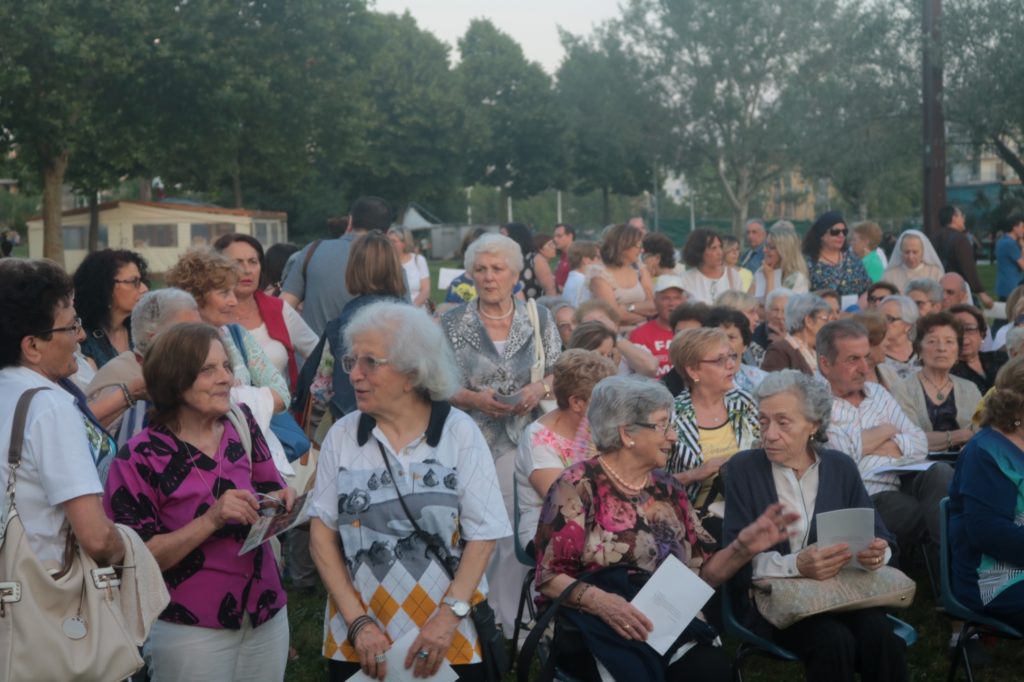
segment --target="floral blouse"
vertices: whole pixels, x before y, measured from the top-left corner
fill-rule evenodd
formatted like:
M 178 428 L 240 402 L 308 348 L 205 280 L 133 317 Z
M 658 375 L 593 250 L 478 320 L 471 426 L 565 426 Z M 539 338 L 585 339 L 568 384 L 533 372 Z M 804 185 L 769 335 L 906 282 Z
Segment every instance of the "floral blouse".
M 853 255 L 845 249 L 838 264 L 832 265 L 820 259 L 816 260 L 806 259 L 810 276 L 810 291 L 816 291 L 826 289 L 836 290 L 841 296 L 850 295 L 858 296 L 869 288 L 872 282 L 860 258 Z
M 626 496 L 614 486 L 597 459 L 581 461 L 567 469 L 552 486 L 544 502 L 535 540 L 538 562 L 536 584 L 538 588 L 561 573 L 574 578 L 591 570 L 614 565 L 627 565 L 653 572 L 670 554 L 697 571 L 706 557 L 698 543 L 714 543 L 694 515 L 684 489 L 673 477 L 661 470 L 653 471 L 649 485 L 636 496 Z
M 250 332 L 239 325 L 229 325 L 222 328 L 222 339 L 231 363 L 236 381 L 243 385 L 269 388 L 280 397 L 286 406 L 292 402 L 286 379 L 274 366 L 255 337 Z M 235 339 L 238 335 L 242 340 L 242 346 L 240 349 Z

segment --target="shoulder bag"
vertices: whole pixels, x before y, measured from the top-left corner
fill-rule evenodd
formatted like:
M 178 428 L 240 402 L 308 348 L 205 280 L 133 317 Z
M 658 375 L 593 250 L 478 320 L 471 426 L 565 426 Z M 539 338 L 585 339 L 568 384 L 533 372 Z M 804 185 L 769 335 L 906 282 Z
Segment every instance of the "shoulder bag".
M 25 392 L 18 401 L 13 420 L 8 460 L 10 471 L 0 528 L 0 682 L 31 680 L 89 681 L 126 679 L 142 668 L 143 662 L 138 653 L 137 644 L 128 632 L 120 608 L 120 579 L 113 567 L 101 567 L 81 548 L 68 527 L 64 568 L 53 576 L 40 561 L 31 548 L 15 504 L 16 481 L 29 405 L 36 392 L 47 388 L 36 388 Z
M 472 606 L 469 616 L 472 620 L 480 645 L 485 678 L 489 682 L 501 682 L 510 671 L 510 661 L 503 634 L 497 625 L 493 609 L 485 599 Z M 453 579 L 458 568 L 458 559 L 451 554 L 435 535 L 428 534 L 420 528 L 405 502 L 393 472 L 386 452 L 382 444 L 378 440 L 378 446 L 389 474 L 393 482 L 398 500 L 416 535 L 435 556 L 450 579 Z
M 529 320 L 532 327 L 534 340 L 534 362 L 531 367 L 531 383 L 542 381 L 545 375 L 546 360 L 537 305 L 535 299 L 528 299 L 526 304 Z M 543 413 L 547 413 L 557 408 L 557 402 L 553 400 L 541 400 L 538 405 Z

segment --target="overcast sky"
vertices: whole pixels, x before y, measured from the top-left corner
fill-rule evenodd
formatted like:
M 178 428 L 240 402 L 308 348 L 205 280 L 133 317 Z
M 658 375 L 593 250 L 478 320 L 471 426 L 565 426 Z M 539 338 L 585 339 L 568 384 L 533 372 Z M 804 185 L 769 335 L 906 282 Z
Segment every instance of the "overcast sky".
M 499 29 L 513 37 L 522 47 L 527 58 L 540 63 L 551 75 L 555 72 L 564 54 L 558 38 L 557 26 L 576 34 L 587 34 L 595 24 L 619 15 L 619 0 L 376 0 L 375 6 L 378 11 L 400 13 L 408 9 L 419 25 L 452 45 L 452 58 L 457 59 L 457 39 L 464 34 L 471 20 L 478 17 L 490 19 Z

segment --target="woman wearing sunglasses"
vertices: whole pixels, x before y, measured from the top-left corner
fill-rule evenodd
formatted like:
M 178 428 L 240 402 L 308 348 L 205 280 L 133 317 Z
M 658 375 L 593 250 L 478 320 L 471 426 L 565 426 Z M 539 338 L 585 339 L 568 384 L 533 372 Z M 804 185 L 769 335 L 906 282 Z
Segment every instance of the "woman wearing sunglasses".
M 810 290 L 834 289 L 842 296 L 860 296 L 872 283 L 861 259 L 850 251 L 847 240 L 848 228 L 844 218 L 839 212 L 829 211 L 819 216 L 803 240 L 803 252 L 807 259 L 810 276 Z

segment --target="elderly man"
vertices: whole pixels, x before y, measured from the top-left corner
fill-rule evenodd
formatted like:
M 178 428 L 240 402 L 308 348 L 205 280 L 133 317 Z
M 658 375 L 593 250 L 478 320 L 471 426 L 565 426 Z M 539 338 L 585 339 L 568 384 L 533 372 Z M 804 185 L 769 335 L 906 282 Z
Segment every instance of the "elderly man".
M 828 447 L 847 453 L 857 464 L 866 488 L 887 527 L 903 541 L 924 540 L 933 566 L 938 566 L 939 528 L 938 503 L 946 495 L 953 471 L 947 464 L 935 463 L 924 471 L 903 474 L 876 473 L 875 469 L 893 464 L 894 460 L 927 462 L 927 442 L 924 432 L 907 417 L 891 394 L 878 384 L 867 381 L 871 375 L 868 360 L 870 346 L 866 329 L 854 320 L 840 320 L 826 324 L 818 333 L 816 346 L 819 369 L 829 383 L 833 396 L 831 420 L 828 430 Z
M 656 310 L 656 317 L 633 330 L 629 335 L 630 341 L 649 350 L 658 362 L 657 378 L 661 378 L 673 369 L 668 350 L 674 336 L 671 320 L 672 313 L 679 306 L 687 302 L 687 296 L 680 277 L 673 275 L 661 275 L 655 280 L 654 291 L 654 299 Z
M 941 311 L 943 307 L 943 288 L 938 282 L 928 279 L 917 279 L 907 282 L 905 294 L 914 301 L 918 308 L 919 316 L 923 317 L 925 315 Z
M 573 227 L 567 224 L 561 223 L 554 228 L 552 236 L 555 245 L 560 255 L 559 261 L 555 271 L 555 280 L 557 289 L 560 293 L 564 288 L 571 268 L 568 257 L 568 251 L 574 240 L 575 236 L 575 231 Z
M 972 304 L 969 295 L 969 291 L 967 283 L 962 276 L 956 273 L 948 273 L 939 279 L 939 285 L 941 286 L 943 294 L 941 310 L 947 310 L 955 305 L 968 304 Z
M 747 221 L 745 228 L 746 239 L 748 248 L 742 256 L 739 262 L 739 266 L 747 269 L 751 272 L 756 272 L 762 263 L 764 255 L 764 247 L 767 234 L 764 223 L 759 219 L 752 219 Z

